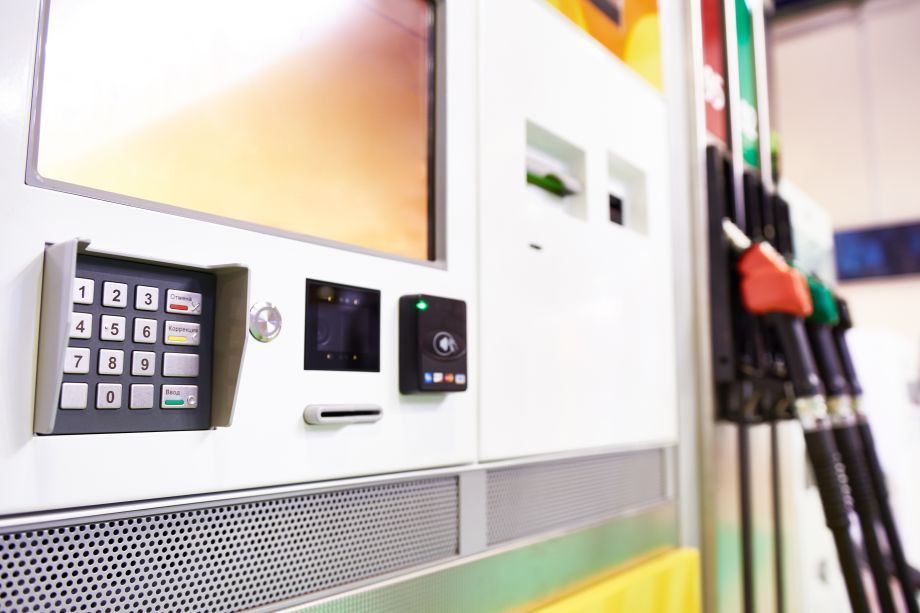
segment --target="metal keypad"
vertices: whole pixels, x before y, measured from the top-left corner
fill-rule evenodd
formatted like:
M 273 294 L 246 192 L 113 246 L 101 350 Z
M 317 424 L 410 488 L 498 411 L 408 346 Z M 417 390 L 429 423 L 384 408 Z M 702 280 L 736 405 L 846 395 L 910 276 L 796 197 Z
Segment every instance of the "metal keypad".
M 211 375 L 214 311 L 215 279 L 211 274 L 86 255 L 78 255 L 68 346 L 65 357 L 63 381 L 54 433 L 63 434 L 207 429 L 210 425 Z

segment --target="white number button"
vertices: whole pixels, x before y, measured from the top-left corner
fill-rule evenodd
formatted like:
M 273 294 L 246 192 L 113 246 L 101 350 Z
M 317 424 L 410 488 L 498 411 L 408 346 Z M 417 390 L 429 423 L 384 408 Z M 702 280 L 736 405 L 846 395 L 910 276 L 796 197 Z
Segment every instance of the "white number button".
M 103 375 L 121 375 L 123 372 L 124 351 L 120 350 L 113 350 L 103 349 L 99 351 L 98 374 Z
M 122 384 L 113 384 L 101 383 L 97 385 L 96 409 L 117 409 L 121 407 L 122 397 Z
M 105 282 L 103 285 L 103 293 L 102 302 L 103 306 L 112 307 L 119 307 L 123 308 L 127 306 L 127 285 L 123 283 Z
M 64 373 L 71 374 L 85 374 L 89 373 L 90 352 L 89 348 L 74 348 L 68 347 L 66 351 Z
M 94 280 L 82 278 L 75 278 L 75 281 L 73 291 L 73 302 L 79 304 L 92 304 L 94 297 Z
M 132 355 L 132 369 L 131 374 L 135 376 L 154 376 L 156 355 L 154 352 L 138 351 L 134 351 Z
M 84 383 L 63 383 L 61 392 L 60 409 L 85 409 L 87 405 L 88 388 L 88 384 Z
M 81 339 L 90 339 L 92 335 L 92 314 L 72 312 L 70 322 L 70 338 Z
M 159 292 L 159 288 L 139 285 L 136 288 L 135 308 L 138 310 L 147 311 L 158 311 Z
M 157 338 L 157 326 L 158 322 L 154 319 L 136 318 L 134 321 L 134 327 L 133 340 L 137 343 L 145 343 L 152 344 L 156 342 Z
M 125 317 L 117 316 L 102 315 L 101 318 L 100 340 L 121 341 L 125 340 L 125 331 L 126 321 Z

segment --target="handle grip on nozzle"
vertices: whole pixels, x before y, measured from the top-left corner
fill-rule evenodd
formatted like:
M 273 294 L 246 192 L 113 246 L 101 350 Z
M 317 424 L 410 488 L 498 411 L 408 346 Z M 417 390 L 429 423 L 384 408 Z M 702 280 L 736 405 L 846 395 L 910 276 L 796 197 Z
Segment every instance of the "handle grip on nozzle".
M 855 397 L 861 396 L 863 392 L 849 349 L 846 337 L 846 333 L 852 326 L 852 322 L 847 302 L 843 299 L 838 297 L 836 302 L 839 315 L 839 320 L 833 331 L 834 340 L 836 345 L 842 369 L 850 388 L 851 394 Z

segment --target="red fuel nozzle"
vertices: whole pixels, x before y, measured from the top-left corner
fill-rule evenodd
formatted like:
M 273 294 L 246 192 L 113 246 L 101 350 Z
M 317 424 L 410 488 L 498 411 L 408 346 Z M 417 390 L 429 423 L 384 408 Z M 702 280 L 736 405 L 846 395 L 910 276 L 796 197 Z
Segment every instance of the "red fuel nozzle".
M 741 291 L 743 303 L 748 310 L 757 315 L 764 315 L 770 313 L 784 313 L 803 318 L 809 316 L 813 309 L 810 292 L 806 277 L 800 272 L 787 264 L 784 258 L 768 243 L 758 243 L 753 245 L 743 253 L 738 262 L 738 270 L 741 276 Z
M 741 253 L 738 264 L 738 271 L 741 277 L 740 292 L 744 307 L 753 314 L 763 316 L 777 333 L 797 398 L 805 398 L 824 394 L 809 345 L 804 325 L 804 318 L 811 314 L 813 309 L 810 291 L 806 277 L 800 272 L 791 267 L 775 249 L 767 243 L 752 244 L 749 238 L 728 219 L 723 219 L 724 236 L 733 249 Z

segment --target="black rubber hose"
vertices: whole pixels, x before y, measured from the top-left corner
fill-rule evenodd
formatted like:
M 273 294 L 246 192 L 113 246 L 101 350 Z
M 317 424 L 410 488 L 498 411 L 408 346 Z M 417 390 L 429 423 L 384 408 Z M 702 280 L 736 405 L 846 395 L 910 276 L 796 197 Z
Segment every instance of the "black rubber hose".
M 851 607 L 854 613 L 869 613 L 870 609 L 864 587 L 861 580 L 859 562 L 854 545 L 849 535 L 849 525 L 848 512 L 842 490 L 841 477 L 842 469 L 835 457 L 836 449 L 832 431 L 828 429 L 817 429 L 805 432 L 806 450 L 813 469 L 824 511 L 827 526 L 832 532 L 835 540 L 839 561 L 847 589 Z
M 861 396 L 863 391 L 857 375 L 851 355 L 845 338 L 846 330 L 838 326 L 834 330 L 833 334 L 839 357 L 851 394 L 855 397 Z
M 765 316 L 766 320 L 773 326 L 779 339 L 796 396 L 800 398 L 818 395 L 823 395 L 823 388 L 818 373 L 803 322 L 799 318 L 783 313 L 773 313 Z
M 879 604 L 884 613 L 895 613 L 896 609 L 891 590 L 890 579 L 876 529 L 876 521 L 879 516 L 873 488 L 865 460 L 865 456 L 859 432 L 855 424 L 837 427 L 833 429 L 838 450 L 845 466 L 847 478 L 863 537 L 863 542 L 875 585 Z
M 844 370 L 840 362 L 837 345 L 830 327 L 824 325 L 812 323 L 806 323 L 807 334 L 823 385 L 827 396 L 830 397 L 846 395 L 850 394 L 850 389 L 844 374 Z
M 858 424 L 858 428 L 869 475 L 875 495 L 881 521 L 886 533 L 891 555 L 894 562 L 897 577 L 904 595 L 906 607 L 909 613 L 920 613 L 916 598 L 916 594 L 912 580 L 912 574 L 905 555 L 889 500 L 883 472 L 878 457 L 871 429 L 868 422 L 864 420 Z

